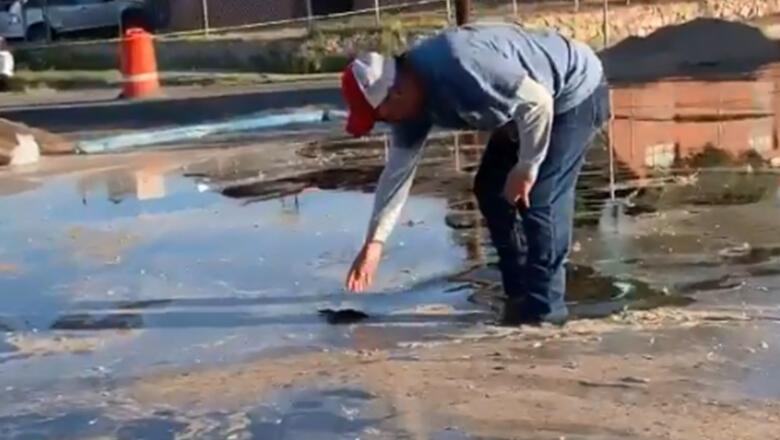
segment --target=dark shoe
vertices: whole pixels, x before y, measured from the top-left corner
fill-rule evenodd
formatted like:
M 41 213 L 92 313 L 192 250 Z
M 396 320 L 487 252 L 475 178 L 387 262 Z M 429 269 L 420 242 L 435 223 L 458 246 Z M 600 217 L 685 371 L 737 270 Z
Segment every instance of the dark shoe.
M 505 304 L 504 310 L 498 324 L 505 326 L 519 326 L 523 325 L 540 326 L 545 323 L 551 324 L 558 327 L 563 327 L 568 320 L 568 313 L 565 309 L 549 313 L 543 314 L 534 311 L 525 300 L 507 300 Z

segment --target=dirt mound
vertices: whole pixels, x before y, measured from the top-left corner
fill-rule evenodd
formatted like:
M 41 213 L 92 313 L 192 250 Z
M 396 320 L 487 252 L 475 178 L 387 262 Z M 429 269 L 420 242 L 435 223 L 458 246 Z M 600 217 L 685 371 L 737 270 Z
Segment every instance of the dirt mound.
M 611 79 L 652 79 L 682 75 L 711 74 L 743 74 L 757 69 L 769 62 L 780 59 L 780 48 L 776 42 L 768 38 L 760 29 L 746 24 L 716 19 L 699 19 L 679 25 L 664 27 L 643 38 L 631 37 L 612 47 L 602 51 L 601 55 L 608 75 Z

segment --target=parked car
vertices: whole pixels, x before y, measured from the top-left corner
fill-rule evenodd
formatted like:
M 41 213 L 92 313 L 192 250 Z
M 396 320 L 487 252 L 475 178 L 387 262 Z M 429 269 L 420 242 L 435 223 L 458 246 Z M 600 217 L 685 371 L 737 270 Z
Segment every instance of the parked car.
M 4 39 L 0 36 L 0 92 L 6 91 L 8 89 L 10 80 L 14 74 L 14 58 L 12 53 L 6 43 Z
M 46 16 L 51 27 L 51 33 L 53 37 L 73 32 L 93 30 L 131 24 L 137 26 L 147 27 L 144 19 L 146 15 L 146 0 L 16 0 L 6 4 L 0 12 L 0 36 L 10 39 L 22 39 L 26 37 L 28 41 L 39 41 L 47 39 Z

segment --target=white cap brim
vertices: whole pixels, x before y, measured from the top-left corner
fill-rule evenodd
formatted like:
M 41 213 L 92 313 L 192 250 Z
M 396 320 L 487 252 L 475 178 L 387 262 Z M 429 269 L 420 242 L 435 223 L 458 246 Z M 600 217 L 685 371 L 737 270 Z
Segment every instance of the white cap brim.
M 355 59 L 352 65 L 352 72 L 368 103 L 374 108 L 379 107 L 388 95 L 395 82 L 397 71 L 396 61 L 394 57 L 386 57 L 375 52 L 369 52 Z

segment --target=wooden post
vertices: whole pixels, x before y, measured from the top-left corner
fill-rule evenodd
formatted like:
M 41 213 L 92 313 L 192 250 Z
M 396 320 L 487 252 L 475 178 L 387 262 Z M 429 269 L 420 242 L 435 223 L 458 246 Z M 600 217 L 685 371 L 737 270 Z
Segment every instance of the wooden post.
M 579 12 L 580 6 L 580 1 L 578 0 L 574 0 L 574 10 L 575 12 Z
M 455 171 L 459 173 L 461 172 L 460 150 L 459 137 L 459 133 L 455 131 L 454 138 L 454 159 Z
M 467 259 L 471 262 L 481 267 L 484 263 L 484 256 L 482 242 L 482 235 L 480 228 L 476 227 L 468 236 L 466 245 L 467 255 Z M 471 212 L 474 224 L 479 225 L 481 221 L 482 217 L 478 209 Z M 475 196 L 469 198 L 470 202 L 477 206 L 478 201 Z
M 518 7 L 517 0 L 513 0 L 513 16 L 516 18 L 518 15 Z
M 202 7 L 203 21 L 203 27 L 204 33 L 207 37 L 208 36 L 210 31 L 209 14 L 208 7 L 208 0 L 201 0 Z
M 375 19 L 377 27 L 381 26 L 380 4 L 380 0 L 374 0 L 375 12 Z
M 717 143 L 716 148 L 722 148 L 722 136 L 723 128 L 722 109 L 723 103 L 722 88 L 717 86 L 718 93 L 718 97 L 717 114 L 718 118 L 717 129 Z
M 471 0 L 456 0 L 456 24 L 459 26 L 466 24 L 470 22 Z M 449 5 L 449 0 L 448 0 L 447 4 Z

